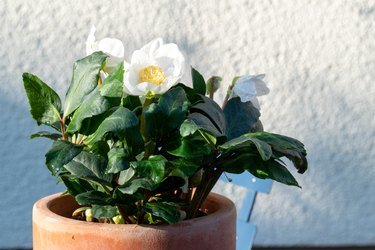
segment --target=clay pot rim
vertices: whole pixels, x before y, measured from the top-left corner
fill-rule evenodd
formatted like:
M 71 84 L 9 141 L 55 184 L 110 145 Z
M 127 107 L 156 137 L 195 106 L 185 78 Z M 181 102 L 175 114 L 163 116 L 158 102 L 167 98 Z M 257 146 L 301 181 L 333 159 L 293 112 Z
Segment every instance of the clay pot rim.
M 69 196 L 69 194 L 58 193 L 47 196 L 42 198 L 35 203 L 33 207 L 33 211 L 38 213 L 46 218 L 51 222 L 58 224 L 65 224 L 76 225 L 80 227 L 96 227 L 112 229 L 121 229 L 125 227 L 132 228 L 145 228 L 162 230 L 169 229 L 169 231 L 171 227 L 181 227 L 194 225 L 197 226 L 200 224 L 204 225 L 207 221 L 211 220 L 213 216 L 225 216 L 232 212 L 235 208 L 234 204 L 231 200 L 226 197 L 216 193 L 211 192 L 208 199 L 206 201 L 202 206 L 203 209 L 207 209 L 207 215 L 187 220 L 182 221 L 176 224 L 157 225 L 137 224 L 109 224 L 105 223 L 89 222 L 77 220 L 60 215 L 50 210 L 51 204 L 57 199 L 65 196 Z

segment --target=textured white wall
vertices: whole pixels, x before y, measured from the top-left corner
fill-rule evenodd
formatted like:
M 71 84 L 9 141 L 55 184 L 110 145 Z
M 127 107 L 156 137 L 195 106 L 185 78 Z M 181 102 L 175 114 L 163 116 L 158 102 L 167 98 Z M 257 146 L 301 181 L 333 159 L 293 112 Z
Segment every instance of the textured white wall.
M 258 195 L 252 219 L 258 226 L 256 245 L 375 245 L 375 183 L 375 102 L 375 1 L 353 1 L 331 0 L 314 1 L 302 0 L 268 1 L 225 0 L 151 1 L 60 1 L 38 0 L 34 1 L 4 0 L 0 2 L 0 111 L 0 192 L 2 200 L 0 204 L 0 247 L 31 247 L 31 208 L 34 201 L 43 196 L 61 190 L 61 186 L 56 187 L 53 179 L 43 165 L 45 152 L 50 144 L 44 139 L 30 141 L 26 138 L 30 133 L 38 130 L 28 113 L 28 107 L 20 75 L 25 71 L 33 72 L 57 89 L 60 94 L 65 93 L 71 77 L 72 64 L 75 60 L 84 56 L 84 42 L 92 23 L 97 26 L 97 37 L 112 36 L 122 39 L 129 53 L 155 37 L 162 36 L 166 41 L 178 43 L 189 56 L 191 63 L 207 77 L 214 74 L 223 76 L 227 83 L 235 74 L 266 73 L 271 94 L 261 98 L 263 122 L 267 130 L 296 137 L 305 142 L 309 154 L 310 168 L 304 176 L 297 176 L 303 189 L 285 187 L 276 183 L 270 195 Z

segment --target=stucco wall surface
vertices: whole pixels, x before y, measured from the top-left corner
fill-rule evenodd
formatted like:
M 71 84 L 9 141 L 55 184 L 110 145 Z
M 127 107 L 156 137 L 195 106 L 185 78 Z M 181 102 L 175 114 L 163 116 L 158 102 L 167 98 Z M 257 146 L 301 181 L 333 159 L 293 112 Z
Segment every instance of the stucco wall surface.
M 261 98 L 262 120 L 266 130 L 299 138 L 307 146 L 310 168 L 306 174 L 297 177 L 303 189 L 291 188 L 275 183 L 270 194 L 258 196 L 251 221 L 258 226 L 256 245 L 375 245 L 375 102 L 375 1 L 309 0 L 254 1 L 236 0 L 177 1 L 171 0 L 149 1 L 98 1 L 2 0 L 0 4 L 0 172 L 0 247 L 31 247 L 31 210 L 33 202 L 46 195 L 61 190 L 44 166 L 44 154 L 51 142 L 45 140 L 28 140 L 28 134 L 39 130 L 29 115 L 28 106 L 22 85 L 21 74 L 25 71 L 33 72 L 55 88 L 61 96 L 66 90 L 70 81 L 73 62 L 85 55 L 85 41 L 92 24 L 97 26 L 97 38 L 116 37 L 124 42 L 128 60 L 132 51 L 156 37 L 163 37 L 166 41 L 177 43 L 188 56 L 190 63 L 206 76 L 221 75 L 227 84 L 234 75 L 267 73 L 266 81 L 272 93 Z M 223 90 L 217 97 L 219 102 L 223 96 Z

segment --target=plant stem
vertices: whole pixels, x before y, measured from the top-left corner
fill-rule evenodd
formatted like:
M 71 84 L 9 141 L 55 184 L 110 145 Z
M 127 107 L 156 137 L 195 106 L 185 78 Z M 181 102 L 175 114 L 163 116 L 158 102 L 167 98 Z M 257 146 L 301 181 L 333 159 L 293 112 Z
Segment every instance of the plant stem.
M 62 135 L 62 139 L 65 140 L 67 140 L 67 138 L 65 126 L 65 122 L 66 118 L 64 116 L 63 119 L 60 119 L 60 127 Z
M 137 224 L 142 224 L 142 223 L 144 219 L 145 213 L 146 212 L 142 210 L 138 217 Z
M 224 109 L 229 99 L 231 93 L 234 86 L 234 84 L 231 84 L 228 88 L 227 93 L 225 97 L 222 105 L 222 109 Z
M 126 213 L 126 212 L 122 205 L 117 205 L 117 207 L 119 211 L 125 222 L 127 222 L 129 224 L 133 224 L 132 221 L 131 221 Z
M 213 169 L 211 169 L 211 165 L 207 166 L 203 175 L 203 177 L 196 190 L 194 196 L 192 200 L 191 205 L 188 209 L 187 214 L 187 219 L 195 218 L 197 216 L 198 212 L 204 201 L 207 197 L 216 183 L 223 171 L 221 168 Z
M 152 148 L 149 148 L 153 146 L 153 143 L 151 142 L 150 141 L 149 135 L 146 127 L 145 114 L 145 108 L 149 106 L 153 102 L 153 98 L 148 99 L 146 98 L 144 103 L 142 113 L 140 119 L 140 129 L 143 135 L 145 142 L 145 147 L 146 145 L 145 152 L 145 156 L 143 156 L 147 159 L 149 155 L 153 153 L 154 152 L 150 152 Z
M 211 81 L 211 89 L 209 94 L 209 98 L 213 99 L 214 95 L 214 81 Z

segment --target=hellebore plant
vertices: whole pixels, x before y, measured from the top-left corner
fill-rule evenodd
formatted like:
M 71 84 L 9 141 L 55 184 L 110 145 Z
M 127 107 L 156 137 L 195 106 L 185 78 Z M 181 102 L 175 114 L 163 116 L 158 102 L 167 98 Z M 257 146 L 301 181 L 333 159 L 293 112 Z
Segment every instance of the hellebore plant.
M 215 76 L 206 81 L 198 71 L 191 67 L 192 87 L 179 82 L 185 73 L 185 59 L 176 44 L 164 44 L 161 39 L 156 39 L 133 53 L 129 63 L 124 61 L 124 47 L 120 40 L 109 38 L 96 41 L 93 28 L 87 42 L 87 56 L 74 64 L 72 81 L 65 97 L 64 106 L 54 90 L 36 76 L 29 73 L 23 73 L 23 81 L 33 117 L 39 125 L 47 125 L 58 132 L 43 131 L 33 134 L 30 138 L 45 137 L 53 140 L 52 146 L 46 154 L 46 166 L 59 182 L 63 182 L 68 191 L 82 207 L 73 213 L 73 218 L 109 223 L 126 223 L 151 224 L 174 223 L 199 216 L 199 208 L 221 175 L 225 172 L 240 174 L 246 170 L 258 178 L 269 178 L 288 185 L 300 186 L 280 158 L 287 157 L 301 174 L 307 169 L 306 152 L 302 143 L 295 139 L 285 136 L 262 131 L 257 95 L 267 94 L 269 90 L 262 80 L 264 75 L 236 77 L 230 86 L 222 108 L 212 99 L 222 79 Z

